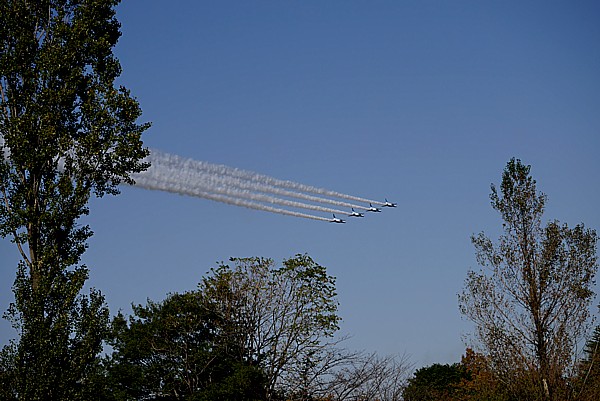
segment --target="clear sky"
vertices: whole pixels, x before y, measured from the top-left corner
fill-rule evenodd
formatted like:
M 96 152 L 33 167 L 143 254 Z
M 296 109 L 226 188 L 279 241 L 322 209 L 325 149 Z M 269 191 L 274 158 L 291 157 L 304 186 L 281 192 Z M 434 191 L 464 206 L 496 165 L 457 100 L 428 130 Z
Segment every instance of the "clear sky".
M 408 353 L 417 366 L 458 361 L 465 348 L 462 338 L 471 328 L 458 312 L 457 299 L 468 270 L 477 268 L 469 235 L 483 231 L 495 237 L 501 221 L 489 204 L 490 182 L 499 183 L 504 165 L 513 156 L 530 165 L 539 188 L 549 196 L 546 218 L 600 229 L 600 23 L 600 3 L 593 1 L 211 1 L 155 1 L 127 0 L 117 10 L 124 34 L 116 50 L 123 67 L 121 82 L 138 98 L 144 111 L 143 120 L 154 123 L 144 138 L 148 146 L 194 159 L 233 166 L 280 178 L 368 198 L 396 201 L 400 207 L 342 225 L 278 215 L 190 197 L 124 187 L 121 195 L 92 201 L 89 222 L 95 233 L 84 259 L 91 271 L 89 284 L 102 290 L 113 314 L 131 304 L 163 299 L 167 293 L 194 289 L 205 271 L 230 257 L 263 256 L 279 260 L 306 252 L 336 277 L 343 332 L 353 336 L 347 346 L 387 354 Z M 4 311 L 10 301 L 17 257 L 13 244 L 1 241 L 0 308 Z M 15 335 L 6 320 L 0 323 L 0 343 Z

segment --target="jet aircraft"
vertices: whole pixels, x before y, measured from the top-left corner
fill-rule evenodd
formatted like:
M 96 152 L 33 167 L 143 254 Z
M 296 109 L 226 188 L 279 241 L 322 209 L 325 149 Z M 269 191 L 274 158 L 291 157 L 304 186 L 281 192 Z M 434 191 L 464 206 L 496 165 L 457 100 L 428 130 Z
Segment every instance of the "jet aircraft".
M 333 214 L 333 219 L 330 219 L 329 222 L 336 223 L 346 223 L 346 221 L 342 219 L 338 218 L 335 217 L 335 214 Z
M 385 207 L 397 207 L 397 204 L 395 203 L 390 202 L 386 199 L 385 198 L 385 203 L 384 203 L 380 206 Z
M 362 213 L 356 212 L 352 207 L 352 212 L 347 215 L 350 217 L 364 217 L 364 214 Z
M 381 210 L 379 208 L 373 207 L 371 203 L 369 203 L 370 207 L 369 208 L 365 208 L 365 211 L 370 212 L 381 212 Z

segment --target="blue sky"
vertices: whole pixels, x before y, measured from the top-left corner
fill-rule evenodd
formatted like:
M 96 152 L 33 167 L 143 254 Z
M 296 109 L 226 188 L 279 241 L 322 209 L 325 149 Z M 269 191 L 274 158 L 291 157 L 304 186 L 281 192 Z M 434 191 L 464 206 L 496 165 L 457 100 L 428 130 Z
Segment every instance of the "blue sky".
M 221 1 L 217 2 L 127 0 L 117 10 L 124 34 L 116 50 L 124 71 L 119 82 L 131 89 L 144 110 L 143 120 L 154 123 L 144 138 L 148 146 L 187 157 L 227 165 L 363 197 L 398 202 L 399 207 L 342 226 L 246 209 L 200 199 L 125 187 L 120 196 L 93 200 L 88 222 L 95 233 L 84 261 L 92 269 L 89 284 L 102 290 L 113 313 L 134 303 L 163 299 L 167 293 L 194 289 L 204 272 L 229 257 L 263 256 L 279 260 L 306 252 L 337 278 L 343 332 L 352 335 L 347 346 L 387 354 L 407 352 L 416 366 L 459 361 L 465 347 L 461 337 L 471 329 L 458 312 L 457 299 L 468 270 L 477 268 L 469 235 L 483 231 L 495 237 L 501 221 L 489 205 L 489 183 L 499 183 L 505 163 L 514 156 L 531 165 L 539 189 L 549 195 L 546 218 L 600 229 L 598 176 L 600 172 L 600 8 L 597 2 L 535 1 Z M 7 309 L 18 254 L 8 240 L 0 243 L 3 266 L 0 278 L 0 308 Z M 7 322 L 0 323 L 1 342 L 14 335 Z

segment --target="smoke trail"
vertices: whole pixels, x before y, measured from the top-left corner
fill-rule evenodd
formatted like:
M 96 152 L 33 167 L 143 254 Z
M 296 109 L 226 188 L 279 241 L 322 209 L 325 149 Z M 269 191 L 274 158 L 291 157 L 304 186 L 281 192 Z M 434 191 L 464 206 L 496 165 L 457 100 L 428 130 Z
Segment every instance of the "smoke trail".
M 159 165 L 153 165 L 148 171 L 140 173 L 140 175 L 148 175 L 152 178 L 156 171 L 169 175 L 174 180 L 182 181 L 186 182 L 186 188 L 193 189 L 206 193 L 213 193 L 225 195 L 232 197 L 246 199 L 296 208 L 300 208 L 329 213 L 347 214 L 347 212 L 317 205 L 304 203 L 270 196 L 245 189 L 244 190 L 229 186 L 227 180 L 222 180 L 218 177 L 213 176 L 206 174 L 195 174 L 188 169 L 184 168 L 172 168 Z M 256 190 L 256 188 L 250 187 L 250 189 Z M 137 180 L 137 176 L 132 177 Z
M 279 188 L 242 180 L 228 176 L 219 176 L 203 172 L 191 172 L 188 167 L 171 165 L 170 167 L 162 166 L 157 162 L 152 166 L 163 168 L 171 168 L 180 171 L 185 171 L 190 177 L 190 182 L 201 183 L 210 188 L 226 188 L 227 191 L 241 190 L 240 193 L 231 195 L 238 195 L 250 193 L 269 193 L 277 195 L 311 201 L 318 203 L 326 203 L 348 208 L 366 209 L 363 206 L 305 194 L 291 191 Z M 269 197 L 269 199 L 254 199 L 295 207 L 301 207 L 309 209 L 333 213 L 347 213 L 344 211 L 297 202 L 282 200 L 279 198 Z M 281 203 L 286 201 L 291 203 Z M 277 198 L 279 202 L 274 201 Z
M 224 185 L 245 190 L 249 190 L 257 192 L 268 193 L 286 197 L 295 198 L 307 201 L 319 203 L 325 203 L 341 207 L 365 209 L 365 207 L 342 201 L 326 198 L 319 197 L 307 194 L 288 190 L 254 182 L 241 180 L 241 179 L 229 176 L 219 176 L 203 172 L 197 172 L 198 177 L 211 177 L 208 179 L 218 185 Z
M 288 181 L 281 180 L 245 170 L 195 160 L 153 150 L 147 160 L 153 165 L 161 165 L 188 171 L 194 171 L 199 175 L 209 175 L 229 186 L 269 193 L 306 200 L 319 203 L 327 203 L 342 207 L 366 210 L 366 207 L 332 199 L 317 197 L 299 192 L 294 192 L 283 189 L 285 188 L 344 199 L 353 200 L 360 202 L 381 204 L 381 202 L 353 196 Z
M 301 213 L 269 206 L 233 197 L 206 192 L 196 188 L 191 187 L 182 181 L 176 171 L 160 171 L 156 168 L 152 174 L 136 174 L 132 177 L 136 182 L 136 186 L 147 189 L 154 190 L 159 190 L 184 195 L 193 196 L 216 201 L 228 204 L 285 215 L 323 221 L 330 221 L 327 218 Z

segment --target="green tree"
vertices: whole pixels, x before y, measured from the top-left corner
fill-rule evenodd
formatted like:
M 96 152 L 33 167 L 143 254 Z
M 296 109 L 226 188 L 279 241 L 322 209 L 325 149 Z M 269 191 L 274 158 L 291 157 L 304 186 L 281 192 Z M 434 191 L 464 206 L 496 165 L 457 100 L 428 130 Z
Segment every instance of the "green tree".
M 223 334 L 239 345 L 235 349 L 241 352 L 238 359 L 254 361 L 264 372 L 268 381 L 268 399 L 274 399 L 279 395 L 301 394 L 310 395 L 312 383 L 320 376 L 312 369 L 337 342 L 330 340 L 338 328 L 340 318 L 337 314 L 337 305 L 334 277 L 327 275 L 326 269 L 315 262 L 307 255 L 298 255 L 284 261 L 283 266 L 276 268 L 272 259 L 256 258 L 231 259 L 233 266 L 223 264 L 202 281 L 200 289 L 211 301 L 215 312 L 225 322 L 229 322 Z
M 408 380 L 408 384 L 404 390 L 403 395 L 405 401 L 429 401 L 442 400 L 446 401 L 454 399 L 453 396 L 462 380 L 466 379 L 470 379 L 470 375 L 465 367 L 457 362 L 451 365 L 445 364 L 436 364 L 416 370 L 413 377 Z
M 182 294 L 173 294 L 161 303 L 148 302 L 146 307 L 134 306 L 134 315 L 127 320 L 119 314 L 113 321 L 113 355 L 107 359 L 108 385 L 114 399 L 221 399 L 225 400 L 268 399 L 311 399 L 325 391 L 321 379 L 328 369 L 338 366 L 345 356 L 333 348 L 337 342 L 331 338 L 338 328 L 337 304 L 334 278 L 327 275 L 326 270 L 304 254 L 284 261 L 280 268 L 271 259 L 257 258 L 231 259 L 233 266 L 222 264 L 201 280 L 198 290 Z
M 88 214 L 87 202 L 92 195 L 117 194 L 120 182 L 131 182 L 129 175 L 148 167 L 141 160 L 148 154 L 141 144 L 141 134 L 148 126 L 135 123 L 141 112 L 138 104 L 124 87 L 115 88 L 114 82 L 121 72 L 120 64 L 111 52 L 121 34 L 114 9 L 119 0 L 11 0 L 0 2 L 0 156 L 0 236 L 9 238 L 16 244 L 21 256 L 13 289 L 16 299 L 7 312 L 20 338 L 2 352 L 13 362 L 4 365 L 12 369 L 9 393 L 18 399 L 93 399 L 96 392 L 91 386 L 91 378 L 98 367 L 96 362 L 108 321 L 108 311 L 99 292 L 92 289 L 87 296 L 80 293 L 88 276 L 87 267 L 79 264 L 92 230 L 78 224 L 79 217 Z
M 493 184 L 490 197 L 493 208 L 501 214 L 503 233 L 496 244 L 482 233 L 471 238 L 477 252 L 477 261 L 488 271 L 469 272 L 463 292 L 459 296 L 460 311 L 475 324 L 475 336 L 505 386 L 513 388 L 515 395 L 519 390 L 521 399 L 564 399 L 568 396 L 565 378 L 574 367 L 575 349 L 588 327 L 589 307 L 593 297 L 594 278 L 597 272 L 596 233 L 580 224 L 572 228 L 552 220 L 543 227 L 541 222 L 547 196 L 536 191 L 536 183 L 530 175 L 530 166 L 523 165 L 520 160 L 511 159 L 503 172 L 500 192 Z
M 110 342 L 115 352 L 106 360 L 108 394 L 103 395 L 105 399 L 124 400 L 139 399 L 154 400 L 262 400 L 265 395 L 265 380 L 261 370 L 247 361 L 242 361 L 235 358 L 239 353 L 233 348 L 237 345 L 222 335 L 224 322 L 208 306 L 211 300 L 206 300 L 202 292 L 195 291 L 182 294 L 172 294 L 162 302 L 148 301 L 148 306 L 134 305 L 134 315 L 127 320 L 120 313 L 113 321 L 113 338 Z

